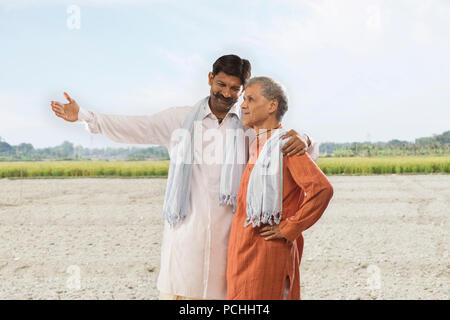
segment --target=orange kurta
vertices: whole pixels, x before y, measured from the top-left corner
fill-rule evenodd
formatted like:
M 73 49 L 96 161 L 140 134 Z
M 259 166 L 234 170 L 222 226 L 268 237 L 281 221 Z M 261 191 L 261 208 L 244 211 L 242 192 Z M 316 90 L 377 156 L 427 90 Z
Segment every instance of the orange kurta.
M 255 140 L 250 149 L 250 158 L 241 179 L 237 202 L 237 207 L 233 219 L 230 234 L 227 264 L 227 299 L 250 299 L 279 300 L 283 299 L 287 282 L 289 286 L 287 299 L 300 300 L 300 280 L 299 269 L 303 248 L 303 239 L 302 232 L 314 224 L 320 217 L 325 210 L 333 194 L 333 189 L 328 179 L 306 152 L 303 156 L 283 156 L 283 189 L 282 218 L 279 226 L 281 232 L 286 239 L 266 240 L 259 234 L 259 230 L 266 225 L 253 228 L 251 224 L 245 228 L 247 187 L 251 173 L 259 153 L 267 139 L 262 138 Z

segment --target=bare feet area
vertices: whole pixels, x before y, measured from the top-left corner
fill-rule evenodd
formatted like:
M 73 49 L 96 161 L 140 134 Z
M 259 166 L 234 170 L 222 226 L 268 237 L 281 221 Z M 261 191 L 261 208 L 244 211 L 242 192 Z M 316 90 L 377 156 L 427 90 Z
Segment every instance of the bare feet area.
M 162 208 L 166 179 L 86 179 L 71 179 L 0 180 L 0 299 L 157 299 L 156 279 L 159 271 L 160 247 L 163 225 Z M 450 175 L 385 175 L 381 176 L 329 176 L 334 189 L 334 197 L 321 219 L 304 234 L 305 246 L 301 263 L 301 287 L 302 299 L 449 299 L 450 291 L 449 229 L 450 199 Z

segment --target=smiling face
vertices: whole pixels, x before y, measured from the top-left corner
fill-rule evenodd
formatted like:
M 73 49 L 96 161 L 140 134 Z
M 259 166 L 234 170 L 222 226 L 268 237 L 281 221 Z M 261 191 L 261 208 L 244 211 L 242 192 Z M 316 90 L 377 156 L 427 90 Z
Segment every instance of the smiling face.
M 260 128 L 264 127 L 264 123 L 277 121 L 275 115 L 277 108 L 278 103 L 277 100 L 269 100 L 262 95 L 261 91 L 261 87 L 260 83 L 254 83 L 246 88 L 244 94 L 244 100 L 241 105 L 242 111 L 242 121 L 244 125 L 249 127 L 256 128 Z
M 231 108 L 237 101 L 242 92 L 242 85 L 241 81 L 238 77 L 227 74 L 223 72 L 220 72 L 214 76 L 210 71 L 209 76 L 209 85 L 211 86 L 210 93 L 210 97 L 211 107 L 215 109 L 218 113 L 224 113 L 228 112 Z

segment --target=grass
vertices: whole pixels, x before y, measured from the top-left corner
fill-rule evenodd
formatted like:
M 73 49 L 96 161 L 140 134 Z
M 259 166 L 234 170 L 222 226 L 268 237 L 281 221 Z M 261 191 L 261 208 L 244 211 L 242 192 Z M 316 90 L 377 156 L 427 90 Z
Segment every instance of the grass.
M 166 177 L 168 172 L 169 165 L 169 161 L 119 161 L 115 162 L 103 161 L 54 161 L 50 162 L 0 162 L 0 178 L 10 177 L 19 178 L 17 177 L 28 178 L 51 178 L 58 177 L 63 178 L 86 177 Z
M 361 157 L 339 158 L 319 158 L 317 164 L 326 175 L 365 175 L 388 174 L 420 174 L 443 173 L 450 173 L 450 156 L 410 156 L 406 157 L 375 157 L 369 158 Z
M 169 161 L 117 161 L 113 162 L 107 161 L 53 161 L 51 162 L 0 162 L 0 178 L 64 178 L 87 177 L 122 177 L 126 178 L 147 177 L 167 177 Z M 326 175 L 365 175 L 388 174 L 417 174 L 450 173 L 450 156 L 422 156 L 412 157 L 384 157 L 364 158 L 360 157 L 342 158 L 319 158 L 317 164 Z

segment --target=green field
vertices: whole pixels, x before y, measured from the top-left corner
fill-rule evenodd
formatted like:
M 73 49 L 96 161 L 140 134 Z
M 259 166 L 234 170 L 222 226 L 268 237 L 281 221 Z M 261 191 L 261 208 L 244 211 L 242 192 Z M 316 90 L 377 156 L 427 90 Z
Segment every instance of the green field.
M 386 174 L 418 174 L 441 173 L 450 173 L 450 156 L 408 156 L 406 157 L 360 157 L 338 158 L 319 158 L 317 162 L 322 171 L 328 175 L 363 175 Z
M 169 165 L 169 161 L 119 161 L 115 162 L 109 161 L 55 161 L 53 162 L 0 162 L 0 178 L 54 178 L 58 177 L 62 178 L 85 177 L 167 177 Z M 450 173 L 450 156 L 436 157 L 428 156 L 412 157 L 382 157 L 364 158 L 360 157 L 340 158 L 319 158 L 317 163 L 324 173 L 328 175 L 363 175 L 386 174 L 418 174 L 441 173 Z
M 169 165 L 168 161 L 84 161 L 51 161 L 47 162 L 0 162 L 0 178 L 11 177 L 35 178 L 44 177 L 123 177 L 166 177 L 168 172 Z

